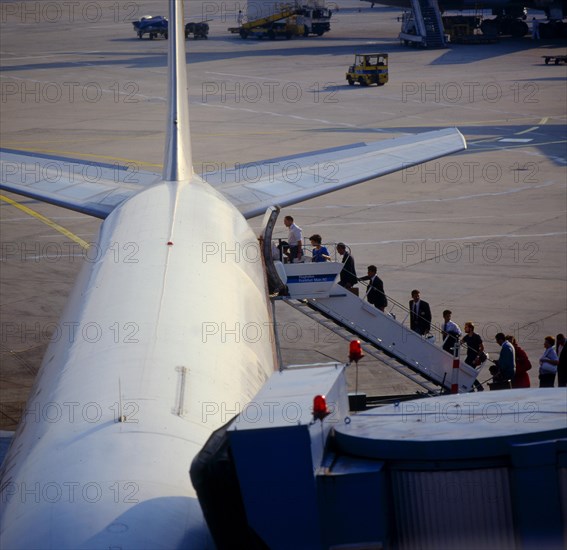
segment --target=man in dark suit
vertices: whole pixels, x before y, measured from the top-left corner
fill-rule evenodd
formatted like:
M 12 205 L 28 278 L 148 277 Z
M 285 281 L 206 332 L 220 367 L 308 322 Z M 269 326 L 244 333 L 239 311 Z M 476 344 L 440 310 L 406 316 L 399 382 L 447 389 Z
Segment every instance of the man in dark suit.
M 388 304 L 384 289 L 383 281 L 377 276 L 377 267 L 371 264 L 367 269 L 367 276 L 357 279 L 360 281 L 369 281 L 366 294 L 367 301 L 382 311 L 386 308 Z
M 343 243 L 337 243 L 336 249 L 339 254 L 343 256 L 342 260 L 343 268 L 340 274 L 340 280 L 338 284 L 348 289 L 352 288 L 358 281 L 356 273 L 354 260 L 350 253 L 346 249 L 346 245 Z
M 414 289 L 411 294 L 413 299 L 409 302 L 410 316 L 410 329 L 421 335 L 425 335 L 430 331 L 432 315 L 429 304 L 426 302 L 420 299 L 420 290 Z

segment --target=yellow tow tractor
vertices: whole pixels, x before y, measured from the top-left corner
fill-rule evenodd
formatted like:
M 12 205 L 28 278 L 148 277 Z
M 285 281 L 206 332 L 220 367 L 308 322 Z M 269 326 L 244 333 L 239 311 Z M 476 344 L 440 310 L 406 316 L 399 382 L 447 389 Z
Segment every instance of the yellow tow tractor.
M 355 54 L 355 59 L 354 64 L 350 66 L 346 75 L 346 79 L 351 86 L 357 82 L 362 86 L 367 86 L 372 84 L 383 85 L 388 81 L 388 54 L 382 53 L 375 53 L 371 54 Z

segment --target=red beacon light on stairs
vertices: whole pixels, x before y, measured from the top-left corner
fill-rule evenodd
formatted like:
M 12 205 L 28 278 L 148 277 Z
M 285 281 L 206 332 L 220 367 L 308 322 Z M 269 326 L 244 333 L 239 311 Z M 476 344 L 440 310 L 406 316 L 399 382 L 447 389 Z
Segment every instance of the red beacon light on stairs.
M 315 395 L 313 402 L 313 416 L 314 420 L 323 420 L 326 416 L 330 414 L 327 404 L 326 399 L 324 395 Z
M 362 352 L 361 344 L 359 340 L 351 340 L 349 347 L 349 359 L 351 362 L 354 361 L 357 363 L 364 355 L 363 350 Z

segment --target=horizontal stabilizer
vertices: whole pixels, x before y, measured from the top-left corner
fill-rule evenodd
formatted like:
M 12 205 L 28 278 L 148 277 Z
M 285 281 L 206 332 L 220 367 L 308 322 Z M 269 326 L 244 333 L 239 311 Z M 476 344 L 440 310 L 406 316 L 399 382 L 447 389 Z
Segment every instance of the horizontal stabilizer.
M 465 149 L 467 144 L 458 129 L 446 129 L 370 143 L 362 143 L 258 162 L 238 165 L 234 169 L 201 174 L 203 178 L 238 208 L 245 217 L 249 218 L 262 214 L 272 205 L 287 206 L 409 167 Z M 139 170 L 135 165 L 105 164 L 53 156 L 45 156 L 19 151 L 4 149 L 0 151 L 0 189 L 12 192 L 103 219 L 117 206 L 135 194 L 160 180 L 157 174 Z
M 271 205 L 287 206 L 384 175 L 394 172 L 443 156 L 466 149 L 465 139 L 457 129 L 445 129 L 381 141 L 358 144 L 308 153 L 296 156 L 238 165 L 234 169 L 201 174 L 203 178 L 231 201 L 247 219 L 262 214 Z
M 0 149 L 0 189 L 8 191 L 100 218 L 106 218 L 115 207 L 136 193 L 161 179 L 159 175 L 139 170 L 135 164 L 104 164 L 48 155 L 44 156 L 16 150 Z

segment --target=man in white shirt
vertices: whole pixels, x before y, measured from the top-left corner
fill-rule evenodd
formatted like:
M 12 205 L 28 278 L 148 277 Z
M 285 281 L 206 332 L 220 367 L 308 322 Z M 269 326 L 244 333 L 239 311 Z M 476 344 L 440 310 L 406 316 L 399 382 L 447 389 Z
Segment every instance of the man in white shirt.
M 443 333 L 443 349 L 448 352 L 452 354 L 454 353 L 454 345 L 459 339 L 462 333 L 460 327 L 454 322 L 451 319 L 452 312 L 449 310 L 444 310 L 443 313 L 444 322 L 442 327 Z
M 284 225 L 289 229 L 288 241 L 289 251 L 288 256 L 290 263 L 299 262 L 302 257 L 302 229 L 295 224 L 293 216 L 285 216 L 284 221 Z

